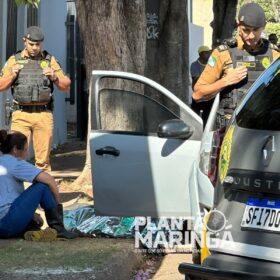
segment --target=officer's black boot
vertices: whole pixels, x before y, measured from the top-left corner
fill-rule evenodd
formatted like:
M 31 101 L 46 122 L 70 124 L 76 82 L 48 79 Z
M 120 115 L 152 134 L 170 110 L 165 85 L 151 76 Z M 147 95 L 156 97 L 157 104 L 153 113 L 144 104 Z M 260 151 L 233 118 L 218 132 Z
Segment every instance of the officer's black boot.
M 73 239 L 79 236 L 78 235 L 77 233 L 67 231 L 64 226 L 63 221 L 63 212 L 62 205 L 60 204 L 58 204 L 57 208 L 54 208 L 45 210 L 46 219 L 49 226 L 57 231 L 57 237 L 59 237 L 69 239 Z

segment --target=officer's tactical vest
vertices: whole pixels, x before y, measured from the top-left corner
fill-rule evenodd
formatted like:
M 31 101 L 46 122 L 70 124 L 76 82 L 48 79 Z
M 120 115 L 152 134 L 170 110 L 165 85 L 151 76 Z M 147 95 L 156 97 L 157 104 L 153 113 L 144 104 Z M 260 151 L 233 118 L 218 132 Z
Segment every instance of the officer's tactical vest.
M 266 68 L 270 65 L 273 60 L 272 51 L 273 46 L 267 40 L 263 39 L 263 46 L 261 50 L 253 55 L 246 51 L 241 49 L 237 48 L 237 41 L 228 41 L 228 44 L 225 44 L 218 47 L 219 52 L 223 51 L 228 50 L 231 56 L 233 69 L 239 66 L 246 66 L 248 70 L 248 74 L 246 78 L 237 84 L 228 87 L 221 91 L 220 96 L 220 113 L 232 114 L 234 110 L 241 100 L 245 95 L 250 87 Z
M 12 91 L 13 97 L 20 105 L 36 103 L 42 103 L 46 104 L 51 101 L 53 88 L 53 84 L 43 73 L 43 68 L 49 67 L 51 59 L 51 55 L 44 51 L 42 59 L 36 60 L 28 58 L 23 58 L 19 52 L 15 54 L 16 63 L 21 65 L 22 69 L 20 70 L 17 78 L 13 83 L 12 87 Z

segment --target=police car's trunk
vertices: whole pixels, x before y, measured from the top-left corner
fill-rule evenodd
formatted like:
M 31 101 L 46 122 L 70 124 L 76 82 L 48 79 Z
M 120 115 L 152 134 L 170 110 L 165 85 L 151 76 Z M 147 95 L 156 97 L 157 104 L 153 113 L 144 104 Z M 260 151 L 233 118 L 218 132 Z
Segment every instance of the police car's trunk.
M 242 128 L 234 123 L 228 130 L 224 139 L 219 160 L 219 173 L 215 193 L 214 211 L 208 222 L 207 246 L 212 254 L 201 263 L 204 268 L 197 270 L 209 276 L 204 279 L 222 279 L 226 275 L 227 279 L 240 279 L 241 275 L 245 279 L 267 279 L 271 276 L 280 277 L 280 234 L 280 179 L 279 172 L 280 152 L 277 148 L 280 138 L 280 132 L 276 131 L 255 130 Z M 193 267 L 182 266 L 182 270 L 192 273 Z M 199 277 L 204 274 L 193 274 Z M 213 272 L 213 278 L 210 277 Z M 215 273 L 211 270 L 215 269 Z
M 280 155 L 279 145 L 280 137 L 280 132 L 276 131 L 246 129 L 234 125 L 228 131 L 232 130 L 232 138 L 227 134 L 225 138 L 227 143 L 222 146 L 219 168 L 219 176 L 217 188 L 215 196 L 215 208 L 223 213 L 226 219 L 224 223 L 211 215 L 208 225 L 213 231 L 218 230 L 218 235 L 212 234 L 213 240 L 217 238 L 221 241 L 217 248 L 213 248 L 212 253 L 221 252 L 230 254 L 271 261 L 280 262 L 280 175 L 279 171 Z
M 216 230 L 219 236 L 212 236 L 224 241 L 218 248 L 209 249 L 213 252 L 221 252 L 238 256 L 241 256 L 280 263 L 280 151 L 279 147 L 280 137 L 280 96 L 279 92 L 280 84 L 280 60 L 278 59 L 262 76 L 252 87 L 240 106 L 236 110 L 233 123 L 228 129 L 222 144 L 219 161 L 219 173 L 215 193 L 214 206 L 225 215 L 211 215 L 208 224 L 212 231 Z

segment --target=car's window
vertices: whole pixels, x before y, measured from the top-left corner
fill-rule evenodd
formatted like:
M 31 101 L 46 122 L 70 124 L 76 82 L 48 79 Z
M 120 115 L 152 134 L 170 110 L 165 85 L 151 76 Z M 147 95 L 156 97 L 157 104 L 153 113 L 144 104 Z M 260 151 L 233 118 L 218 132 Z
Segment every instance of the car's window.
M 256 88 L 241 110 L 236 116 L 237 124 L 238 126 L 246 128 L 266 130 L 280 130 L 280 59 L 279 61 L 270 68 L 261 78 L 257 84 Z
M 140 134 L 155 133 L 157 132 L 158 125 L 165 120 L 178 118 L 177 114 L 169 109 L 155 98 L 146 95 L 146 90 L 144 91 L 145 95 L 134 92 L 121 89 L 105 89 L 100 90 L 99 105 L 101 109 L 100 122 L 100 129 L 103 130 L 116 131 L 122 132 L 122 131 Z

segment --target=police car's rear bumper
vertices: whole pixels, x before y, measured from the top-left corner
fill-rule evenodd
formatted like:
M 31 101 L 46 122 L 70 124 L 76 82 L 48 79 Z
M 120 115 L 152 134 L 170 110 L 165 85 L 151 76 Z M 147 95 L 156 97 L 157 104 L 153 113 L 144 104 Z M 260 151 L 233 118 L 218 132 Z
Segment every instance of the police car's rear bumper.
M 203 265 L 197 265 L 186 263 L 181 263 L 178 268 L 180 273 L 185 274 L 185 279 L 188 280 L 190 279 L 213 280 L 227 279 L 232 280 L 242 279 L 251 280 L 264 280 L 262 279 L 271 280 L 279 280 L 280 271 L 280 267 L 279 263 L 272 262 L 242 257 L 223 254 L 214 254 L 216 255 L 211 255 L 204 261 Z
M 253 273 L 239 272 L 229 271 L 217 269 L 216 268 L 204 267 L 203 266 L 186 263 L 181 263 L 178 268 L 180 273 L 185 274 L 185 280 L 197 279 L 204 280 L 226 280 L 224 279 L 231 280 L 265 280 L 263 279 L 270 280 L 279 280 L 279 277 L 275 276 L 270 276 L 263 274 L 262 275 Z M 192 277 L 196 277 L 197 278 L 192 278 Z

